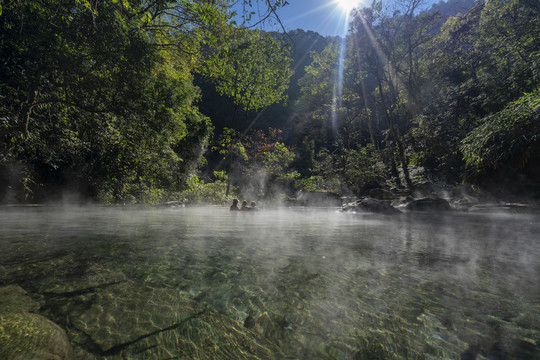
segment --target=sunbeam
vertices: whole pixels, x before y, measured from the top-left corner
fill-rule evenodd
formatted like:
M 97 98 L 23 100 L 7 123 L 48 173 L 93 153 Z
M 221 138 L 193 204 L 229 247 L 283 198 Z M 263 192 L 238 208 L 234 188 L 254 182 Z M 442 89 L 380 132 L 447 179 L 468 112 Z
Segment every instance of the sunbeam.
M 365 21 L 365 20 L 361 15 L 361 23 L 367 35 L 375 50 L 377 56 L 381 62 L 384 66 L 388 66 L 389 74 L 391 74 L 390 80 L 394 86 L 399 86 L 403 84 L 392 65 L 388 60 L 381 47 L 378 41 L 372 31 L 370 27 Z
M 332 109 L 332 127 L 334 135 L 337 138 L 339 127 L 340 120 L 339 115 L 339 109 L 341 108 L 343 92 L 343 79 L 344 69 L 346 54 L 346 49 L 347 41 L 346 36 L 341 38 L 340 45 L 339 59 L 338 68 L 338 72 L 336 77 L 334 81 L 333 98 Z M 349 20 L 349 12 L 346 12 L 344 25 L 345 27 L 344 32 L 346 34 Z

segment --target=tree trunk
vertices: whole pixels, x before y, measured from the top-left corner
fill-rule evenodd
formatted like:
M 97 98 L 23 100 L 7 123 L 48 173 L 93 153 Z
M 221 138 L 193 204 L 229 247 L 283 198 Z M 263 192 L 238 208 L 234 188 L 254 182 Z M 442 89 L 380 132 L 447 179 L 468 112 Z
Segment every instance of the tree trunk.
M 395 125 L 394 126 L 392 110 L 386 106 L 386 104 L 382 88 L 382 84 L 379 75 L 376 76 L 378 83 L 378 88 L 382 106 L 383 106 L 384 114 L 386 120 L 391 134 L 393 139 L 397 145 L 398 155 L 404 175 L 407 187 L 412 187 L 412 183 L 409 172 L 408 167 L 408 161 L 406 157 L 401 139 Z
M 231 143 L 228 154 L 228 164 L 227 175 L 228 173 L 227 181 L 226 196 L 229 196 L 231 183 L 232 173 L 232 165 L 233 149 L 234 143 Z M 237 104 L 236 103 L 234 110 L 233 117 L 231 123 L 232 128 L 234 131 L 235 120 L 236 118 L 239 105 Z
M 396 164 L 395 159 L 392 152 L 391 157 L 391 172 L 392 176 L 396 179 L 396 182 L 398 186 L 399 187 L 403 186 L 402 185 L 398 170 Z
M 35 101 L 38 94 L 39 89 L 39 85 L 41 74 L 39 70 L 32 84 L 32 88 L 28 92 L 27 98 L 25 102 L 22 106 L 19 111 L 18 117 L 19 123 L 22 126 L 24 123 L 24 128 L 25 134 L 28 138 L 29 128 L 28 130 L 32 110 L 35 105 Z

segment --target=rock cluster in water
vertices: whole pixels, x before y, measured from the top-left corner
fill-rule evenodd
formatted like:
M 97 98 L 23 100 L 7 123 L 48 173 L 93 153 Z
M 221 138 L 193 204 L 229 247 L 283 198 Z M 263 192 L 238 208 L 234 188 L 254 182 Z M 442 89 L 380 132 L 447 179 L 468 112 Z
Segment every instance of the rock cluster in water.
M 387 214 L 398 214 L 402 211 L 440 212 L 455 211 L 476 212 L 494 212 L 499 211 L 525 213 L 538 212 L 540 208 L 532 204 L 498 201 L 486 194 L 478 192 L 466 186 L 443 186 L 428 182 L 420 183 L 407 190 L 391 188 L 373 181 L 360 189 L 358 199 L 345 198 L 341 211 L 378 213 Z

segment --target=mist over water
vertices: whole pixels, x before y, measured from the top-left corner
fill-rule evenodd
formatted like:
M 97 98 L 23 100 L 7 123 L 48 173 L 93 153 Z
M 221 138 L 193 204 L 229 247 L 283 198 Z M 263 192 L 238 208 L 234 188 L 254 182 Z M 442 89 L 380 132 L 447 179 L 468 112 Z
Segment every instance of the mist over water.
M 333 209 L 290 209 L 232 213 L 223 207 L 175 208 L 40 207 L 0 209 L 0 286 L 17 285 L 41 306 L 36 311 L 65 329 L 76 359 L 163 359 L 167 358 L 256 359 L 419 359 L 540 359 L 540 220 L 538 216 L 502 214 L 405 214 L 397 216 L 340 213 Z

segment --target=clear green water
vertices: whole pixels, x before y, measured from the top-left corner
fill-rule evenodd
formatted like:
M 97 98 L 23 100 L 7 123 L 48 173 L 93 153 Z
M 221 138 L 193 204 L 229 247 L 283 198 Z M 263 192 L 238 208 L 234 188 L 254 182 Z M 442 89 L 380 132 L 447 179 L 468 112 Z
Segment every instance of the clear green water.
M 521 359 L 540 359 L 540 217 L 531 215 L 441 214 L 407 214 L 391 217 L 361 214 L 338 213 L 334 210 L 271 210 L 248 213 L 230 213 L 227 208 L 214 207 L 177 209 L 78 207 L 74 208 L 43 207 L 0 209 L 0 286 L 19 285 L 39 306 L 32 310 L 56 323 L 66 331 L 75 359 Z

